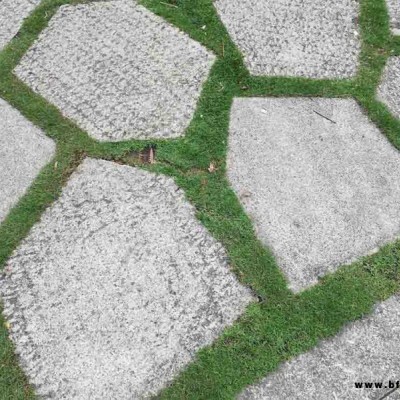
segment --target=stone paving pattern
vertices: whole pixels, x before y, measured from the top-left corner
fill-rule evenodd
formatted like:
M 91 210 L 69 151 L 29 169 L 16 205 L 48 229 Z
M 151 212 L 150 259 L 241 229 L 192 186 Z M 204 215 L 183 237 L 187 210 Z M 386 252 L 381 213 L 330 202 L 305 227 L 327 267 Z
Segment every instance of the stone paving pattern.
M 393 34 L 398 35 L 400 35 L 400 1 L 398 0 L 386 0 L 390 18 L 390 23 Z
M 24 117 L 15 109 L 0 98 L 0 181 L 1 185 L 0 192 L 0 223 L 4 220 L 10 209 L 14 206 L 29 187 L 40 171 L 51 159 L 55 152 L 55 145 L 53 141 L 45 136 L 43 132 Z
M 400 340 L 400 296 L 395 296 L 376 307 L 372 315 L 348 325 L 344 328 L 340 334 L 329 340 L 324 341 L 320 346 L 282 365 L 277 372 L 245 390 L 237 399 L 242 400 L 280 400 L 284 399 L 297 400 L 368 400 L 379 400 L 390 389 L 356 389 L 354 382 L 382 382 L 386 385 L 389 380 L 394 381 L 400 380 L 400 355 L 398 351 Z M 388 400 L 400 400 L 400 391 L 389 396 Z
M 360 48 L 358 25 L 359 2 L 355 0 L 338 0 L 329 2 L 329 7 L 324 0 L 216 0 L 215 5 L 220 16 L 234 41 L 243 53 L 246 64 L 252 74 L 257 75 L 284 76 L 292 76 L 314 78 L 348 78 L 354 76 L 357 71 Z
M 389 109 L 393 114 L 396 118 L 400 118 L 400 95 L 399 97 L 400 89 L 400 57 L 393 57 L 389 58 L 382 77 L 381 83 L 378 89 L 378 99 L 387 105 Z
M 158 391 L 192 360 L 198 349 L 209 344 L 242 313 L 252 298 L 250 291 L 239 284 L 229 268 L 224 250 L 196 219 L 194 210 L 172 179 L 127 166 L 123 166 L 107 161 L 87 159 L 72 176 L 59 199 L 45 213 L 7 263 L 0 287 L 4 301 L 4 311 L 11 324 L 11 335 L 25 371 L 41 396 L 54 399 L 124 399 L 143 398 Z
M 94 138 L 103 141 L 119 141 L 128 139 L 163 138 L 173 138 L 183 135 L 191 120 L 202 88 L 215 58 L 209 51 L 180 31 L 132 0 L 121 0 L 87 4 L 62 6 L 15 70 L 17 76 L 61 110 L 63 114 L 73 120 Z
M 8 43 L 18 32 L 24 20 L 34 8 L 35 6 L 39 4 L 40 0 L 0 0 L 0 52 Z
M 272 249 L 293 290 L 298 291 L 316 282 L 319 277 L 343 264 L 368 254 L 379 246 L 396 238 L 400 232 L 400 154 L 368 119 L 354 100 L 346 99 L 288 98 L 240 98 L 234 100 L 231 116 L 227 169 L 229 179 L 245 209 L 253 219 L 257 234 L 261 241 Z

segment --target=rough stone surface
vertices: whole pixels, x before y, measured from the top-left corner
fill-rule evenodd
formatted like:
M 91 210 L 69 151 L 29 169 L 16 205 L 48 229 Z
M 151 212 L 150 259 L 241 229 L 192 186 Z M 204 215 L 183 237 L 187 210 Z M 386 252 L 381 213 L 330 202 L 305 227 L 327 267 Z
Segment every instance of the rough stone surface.
M 316 282 L 317 278 L 329 271 L 333 271 L 340 265 L 372 252 L 379 246 L 398 237 L 400 230 L 400 154 L 392 147 L 384 136 L 368 119 L 354 100 L 344 99 L 290 98 L 250 98 L 234 100 L 231 118 L 228 159 L 228 177 L 245 209 L 253 219 L 259 239 L 273 250 L 281 267 L 288 277 L 291 289 L 298 291 Z
M 315 78 L 348 78 L 354 76 L 357 70 L 360 46 L 357 22 L 360 3 L 356 0 L 338 0 L 329 2 L 329 7 L 324 0 L 218 0 L 214 3 L 231 36 L 243 53 L 246 64 L 252 74 L 257 75 L 292 76 Z
M 8 42 L 16 35 L 22 24 L 24 20 L 34 8 L 35 6 L 39 4 L 40 0 L 0 0 L 0 52 Z
M 400 380 L 400 354 L 398 350 L 400 341 L 400 297 L 396 296 L 381 304 L 376 308 L 371 316 L 348 325 L 340 334 L 332 339 L 324 341 L 321 345 L 308 353 L 302 355 L 282 365 L 276 373 L 272 374 L 254 386 L 250 387 L 239 396 L 239 400 L 280 400 L 284 399 L 303 400 L 362 400 L 366 399 L 377 400 L 390 391 L 390 388 L 374 389 L 355 389 L 355 382 L 383 382 L 387 387 L 389 380 L 396 382 Z M 400 399 L 400 390 L 386 398 L 390 400 Z
M 392 30 L 393 34 L 400 35 L 400 1 L 398 0 L 386 0 L 389 12 L 390 18 L 390 23 Z
M 194 356 L 198 349 L 211 343 L 227 324 L 231 324 L 243 311 L 252 298 L 249 290 L 240 285 L 229 268 L 224 250 L 195 218 L 194 210 L 171 179 L 141 170 L 104 161 L 87 159 L 74 174 L 57 201 L 43 216 L 8 262 L 1 286 L 5 314 L 11 323 L 11 335 L 25 371 L 41 396 L 54 399 L 130 399 L 143 398 L 156 392 L 175 376 Z
M 202 86 L 206 79 L 215 57 L 199 44 L 180 31 L 132 0 L 114 1 L 62 6 L 37 41 L 24 57 L 15 71 L 19 78 L 59 108 L 65 116 L 69 117 L 96 139 L 115 141 L 136 138 L 171 138 L 183 135 L 193 115 Z
M 388 107 L 395 117 L 400 118 L 400 57 L 393 57 L 389 58 L 383 74 L 381 83 L 378 89 L 378 99 L 385 103 Z
M 43 132 L 26 119 L 15 109 L 0 98 L 0 211 L 0 223 L 4 220 L 9 211 L 26 191 L 42 168 L 50 161 L 55 151 L 55 145 L 53 141 L 45 136 Z

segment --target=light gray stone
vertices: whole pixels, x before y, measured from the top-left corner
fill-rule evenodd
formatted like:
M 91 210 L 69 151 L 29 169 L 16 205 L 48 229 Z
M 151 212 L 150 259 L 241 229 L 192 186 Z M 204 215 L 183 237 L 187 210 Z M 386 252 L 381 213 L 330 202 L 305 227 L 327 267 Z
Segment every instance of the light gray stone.
M 180 31 L 132 0 L 114 1 L 62 6 L 15 70 L 16 75 L 34 90 L 56 105 L 64 115 L 72 119 L 93 137 L 99 140 L 117 141 L 135 138 L 171 138 L 183 135 L 192 118 L 202 88 L 215 58 L 209 51 Z
M 238 283 L 228 264 L 224 250 L 195 218 L 195 211 L 171 178 L 101 160 L 86 159 L 73 175 L 57 201 L 43 216 L 6 265 L 1 288 L 4 304 L 4 312 L 11 324 L 11 335 L 25 371 L 41 397 L 56 399 L 138 399 L 156 393 L 193 359 L 197 350 L 210 343 L 241 314 L 252 299 L 250 291 Z
M 45 136 L 43 132 L 26 119 L 15 109 L 0 98 L 0 206 L 0 223 L 4 220 L 10 209 L 14 206 L 29 187 L 42 168 L 51 160 L 55 152 L 55 145 L 53 141 Z
M 396 118 L 400 118 L 400 57 L 390 57 L 385 68 L 382 78 L 381 83 L 378 89 L 378 99 L 387 105 L 387 106 Z
M 20 28 L 22 24 L 24 19 L 28 16 L 35 6 L 39 4 L 40 0 L 0 0 L 0 51 L 5 47 L 12 38 L 16 35 Z
M 216 0 L 215 5 L 220 16 L 237 46 L 241 49 L 246 64 L 253 75 L 291 76 L 313 78 L 349 78 L 354 76 L 357 71 L 360 48 L 358 25 L 359 2 L 355 0 L 342 0 L 330 1 L 328 6 L 326 0 Z
M 228 177 L 241 202 L 254 221 L 257 234 L 261 241 L 272 249 L 293 290 L 298 291 L 316 282 L 319 277 L 341 265 L 373 252 L 378 247 L 398 237 L 400 230 L 400 154 L 368 119 L 354 100 L 345 99 L 291 98 L 243 98 L 234 100 L 230 126 L 228 161 Z
M 400 336 L 400 297 L 396 296 L 377 306 L 372 315 L 350 324 L 337 336 L 324 342 L 316 348 L 282 365 L 277 372 L 272 374 L 257 384 L 250 387 L 239 396 L 239 400 L 280 400 L 284 399 L 299 400 L 377 400 L 390 391 L 389 386 L 389 379 L 393 382 L 400 381 L 400 354 L 399 350 Z M 355 382 L 383 382 L 383 389 L 355 389 Z M 390 400 L 400 399 L 400 390 L 386 398 Z
M 388 8 L 390 19 L 390 24 L 392 31 L 395 35 L 400 35 L 400 1 L 398 0 L 386 0 Z

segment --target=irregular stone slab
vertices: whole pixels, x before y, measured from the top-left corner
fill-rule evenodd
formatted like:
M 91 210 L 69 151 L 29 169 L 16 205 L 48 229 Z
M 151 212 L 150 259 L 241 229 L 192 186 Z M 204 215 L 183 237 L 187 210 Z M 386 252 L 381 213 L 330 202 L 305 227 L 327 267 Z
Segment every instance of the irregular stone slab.
M 93 137 L 99 140 L 117 141 L 135 138 L 171 138 L 183 135 L 193 115 L 202 86 L 216 57 L 180 31 L 132 0 L 113 1 L 61 6 L 37 41 L 24 57 L 15 71 L 20 79 L 59 108 L 63 114 L 73 120 Z
M 40 0 L 0 0 L 0 52 L 7 44 L 17 33 L 22 25 L 24 19 L 28 16 L 35 6 L 39 4 Z
M 59 199 L 43 216 L 8 262 L 2 288 L 5 313 L 11 323 L 11 335 L 25 371 L 41 397 L 59 399 L 130 399 L 143 398 L 157 392 L 193 359 L 197 350 L 210 343 L 241 314 L 252 298 L 249 290 L 240 285 L 229 268 L 224 250 L 195 218 L 195 211 L 171 179 L 141 170 L 105 161 L 87 159 L 73 175 Z
M 392 29 L 393 34 L 398 35 L 400 35 L 400 1 L 398 0 L 386 0 L 387 2 L 388 9 L 390 18 L 390 25 Z
M 379 246 L 396 238 L 400 231 L 400 155 L 374 125 L 369 121 L 355 101 L 346 99 L 290 98 L 248 98 L 234 100 L 231 117 L 228 162 L 228 177 L 241 202 L 254 221 L 257 234 L 261 241 L 272 249 L 293 290 L 297 291 L 317 282 L 318 277 L 375 250 Z
M 330 2 L 328 7 L 325 0 L 216 0 L 215 6 L 234 41 L 243 53 L 245 63 L 253 75 L 290 76 L 313 78 L 349 78 L 354 76 L 357 71 L 360 48 L 358 26 L 359 0 L 339 0 Z
M 383 74 L 381 83 L 378 89 L 378 99 L 387 105 L 389 109 L 395 117 L 400 118 L 400 57 L 390 57 L 388 61 Z
M 15 109 L 0 98 L 0 182 L 1 186 L 0 193 L 0 223 L 4 220 L 9 211 L 25 193 L 42 168 L 50 161 L 55 152 L 55 145 L 53 141 L 45 136 L 43 132 L 24 117 Z
M 396 296 L 381 304 L 376 308 L 371 316 L 348 325 L 340 334 L 332 339 L 324 341 L 321 345 L 308 353 L 302 355 L 282 365 L 277 372 L 267 377 L 259 383 L 247 389 L 238 397 L 242 400 L 280 400 L 284 399 L 303 400 L 329 400 L 338 399 L 355 400 L 366 399 L 377 400 L 390 391 L 389 379 L 395 384 L 400 380 L 400 355 L 398 351 L 400 340 L 400 297 Z M 355 388 L 355 382 L 383 382 L 383 389 Z M 389 400 L 400 399 L 400 390 L 388 397 Z

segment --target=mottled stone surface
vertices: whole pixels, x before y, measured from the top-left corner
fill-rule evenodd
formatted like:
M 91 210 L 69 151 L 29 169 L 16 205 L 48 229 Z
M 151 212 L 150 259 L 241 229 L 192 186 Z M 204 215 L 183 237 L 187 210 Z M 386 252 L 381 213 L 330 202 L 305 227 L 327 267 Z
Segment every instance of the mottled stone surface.
M 316 282 L 317 278 L 345 263 L 372 252 L 381 245 L 398 237 L 400 230 L 400 154 L 368 119 L 354 100 L 345 99 L 289 98 L 249 98 L 235 99 L 231 116 L 228 158 L 228 177 L 245 209 L 253 219 L 258 237 L 273 250 L 281 267 L 287 276 L 292 289 L 298 291 Z
M 358 25 L 359 2 L 355 0 L 342 0 L 330 1 L 327 7 L 327 0 L 216 0 L 215 5 L 221 18 L 232 38 L 244 55 L 245 62 L 251 73 L 255 75 L 291 76 L 315 78 L 348 78 L 356 75 L 360 48 Z
M 387 105 L 389 109 L 393 114 L 396 118 L 400 118 L 400 57 L 390 57 L 385 68 L 382 78 L 381 83 L 378 89 L 378 99 Z
M 130 167 L 99 160 L 86 159 L 73 175 L 57 201 L 44 215 L 13 255 L 6 266 L 1 288 L 6 316 L 11 323 L 11 334 L 24 369 L 40 396 L 55 399 L 137 399 L 156 393 L 193 359 L 198 349 L 209 344 L 242 313 L 252 297 L 249 290 L 240 285 L 229 268 L 224 250 L 195 218 L 194 211 L 172 179 Z
M 398 0 L 386 0 L 388 8 L 390 19 L 390 23 L 392 30 L 392 32 L 396 35 L 400 35 L 400 1 Z
M 16 35 L 20 28 L 24 20 L 34 8 L 35 6 L 39 4 L 40 0 L 0 0 L 0 52 L 8 42 Z
M 389 392 L 389 379 L 393 382 L 400 381 L 400 354 L 398 350 L 400 341 L 400 297 L 396 296 L 379 305 L 370 316 L 351 324 L 344 328 L 340 334 L 333 338 L 325 341 L 315 349 L 292 360 L 282 365 L 277 372 L 268 376 L 258 384 L 250 387 L 239 396 L 239 400 L 280 400 L 284 399 L 299 400 L 377 400 Z M 355 389 L 355 382 L 383 382 L 383 389 Z M 400 399 L 400 390 L 386 398 L 390 400 Z
M 9 211 L 26 191 L 40 171 L 51 159 L 55 151 L 55 145 L 53 141 L 45 136 L 43 132 L 24 117 L 15 109 L 0 98 L 0 224 L 4 219 Z
M 114 1 L 62 6 L 37 41 L 24 57 L 15 71 L 19 78 L 59 108 L 63 114 L 73 120 L 93 137 L 99 140 L 117 141 L 135 138 L 171 138 L 183 135 L 193 115 L 203 85 L 215 58 L 209 51 L 180 31 L 132 0 Z

